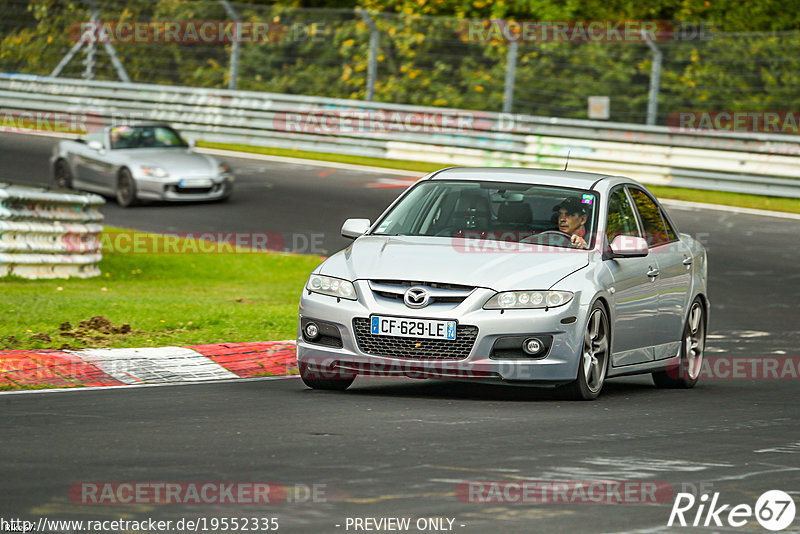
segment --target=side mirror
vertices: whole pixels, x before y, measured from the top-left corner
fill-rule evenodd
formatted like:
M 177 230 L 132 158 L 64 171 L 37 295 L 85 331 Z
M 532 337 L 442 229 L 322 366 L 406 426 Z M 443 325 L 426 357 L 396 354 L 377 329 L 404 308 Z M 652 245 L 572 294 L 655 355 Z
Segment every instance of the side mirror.
M 619 235 L 615 237 L 610 246 L 612 253 L 612 257 L 618 257 L 622 258 L 629 257 L 643 257 L 649 254 L 647 243 L 644 238 L 624 235 Z
M 367 232 L 371 225 L 370 219 L 352 218 L 346 220 L 343 224 L 341 230 L 341 234 L 343 237 L 355 239 Z
M 104 149 L 102 142 L 95 140 L 93 140 L 88 142 L 88 147 L 93 150 L 100 152 Z
M 194 139 L 188 139 L 187 141 L 188 147 L 190 150 L 195 148 L 196 146 L 196 140 Z

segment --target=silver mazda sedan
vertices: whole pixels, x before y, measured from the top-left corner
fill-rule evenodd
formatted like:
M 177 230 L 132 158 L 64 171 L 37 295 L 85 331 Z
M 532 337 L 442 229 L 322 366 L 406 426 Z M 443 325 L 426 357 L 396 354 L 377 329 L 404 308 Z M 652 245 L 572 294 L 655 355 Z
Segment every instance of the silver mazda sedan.
M 433 172 L 408 189 L 373 223 L 365 219 L 347 219 L 341 233 L 355 242 L 322 263 L 309 277 L 301 298 L 298 326 L 297 355 L 301 378 L 310 388 L 345 390 L 359 374 L 482 381 L 553 387 L 566 398 L 594 400 L 608 377 L 650 372 L 657 387 L 693 388 L 701 370 L 709 308 L 707 293 L 707 260 L 704 246 L 687 234 L 680 234 L 666 211 L 642 185 L 628 178 L 576 172 L 528 169 L 452 168 Z

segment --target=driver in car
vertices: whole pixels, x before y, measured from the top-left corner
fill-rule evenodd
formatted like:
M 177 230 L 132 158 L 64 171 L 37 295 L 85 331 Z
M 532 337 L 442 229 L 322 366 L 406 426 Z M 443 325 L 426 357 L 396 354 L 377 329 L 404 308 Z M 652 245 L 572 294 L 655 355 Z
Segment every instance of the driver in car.
M 588 216 L 585 205 L 577 198 L 571 197 L 566 199 L 558 205 L 554 206 L 553 211 L 558 213 L 558 230 L 569 235 L 570 235 L 570 242 L 573 247 L 583 249 L 588 249 L 585 225 Z

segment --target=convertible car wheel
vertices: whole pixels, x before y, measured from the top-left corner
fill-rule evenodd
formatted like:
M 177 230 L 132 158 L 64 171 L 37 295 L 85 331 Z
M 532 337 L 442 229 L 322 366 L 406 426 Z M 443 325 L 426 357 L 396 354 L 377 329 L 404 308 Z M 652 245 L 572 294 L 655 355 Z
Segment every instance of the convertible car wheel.
M 72 176 L 68 166 L 65 160 L 59 159 L 56 163 L 54 170 L 54 182 L 56 187 L 64 189 L 72 189 Z
M 603 386 L 607 370 L 609 358 L 609 324 L 605 308 L 599 303 L 595 303 L 591 310 L 584 335 L 581 359 L 579 365 L 577 379 L 573 382 L 559 388 L 559 392 L 566 398 L 573 400 L 593 400 L 597 398 Z
M 680 359 L 678 365 L 665 371 L 657 372 L 652 374 L 653 380 L 656 386 L 666 388 L 692 388 L 697 382 L 701 371 L 704 352 L 706 331 L 703 306 L 699 299 L 695 299 L 690 310 L 684 329 L 682 340 Z
M 136 203 L 136 190 L 134 181 L 130 173 L 127 169 L 122 169 L 119 174 L 116 196 L 117 203 L 123 208 L 131 206 Z
M 349 374 L 339 371 L 322 372 L 314 370 L 310 370 L 306 364 L 301 363 L 299 366 L 300 376 L 305 385 L 312 389 L 316 389 L 342 391 L 346 390 L 353 382 L 356 378 L 356 374 Z

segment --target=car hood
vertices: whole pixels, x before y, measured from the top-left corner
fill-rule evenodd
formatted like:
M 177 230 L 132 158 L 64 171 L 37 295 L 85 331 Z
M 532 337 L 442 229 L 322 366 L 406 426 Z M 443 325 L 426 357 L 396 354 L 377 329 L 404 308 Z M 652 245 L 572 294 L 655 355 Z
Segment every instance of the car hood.
M 125 155 L 132 161 L 139 165 L 160 167 L 170 173 L 179 173 L 183 175 L 189 174 L 216 175 L 218 163 L 213 157 L 186 149 L 174 148 L 150 148 L 146 149 L 133 149 L 125 150 Z
M 321 274 L 352 280 L 362 279 L 379 280 L 400 280 L 447 283 L 483 287 L 499 291 L 521 289 L 548 289 L 565 276 L 588 265 L 588 251 L 481 240 L 456 238 L 398 236 L 377 236 L 369 235 L 358 238 L 347 248 L 328 258 L 320 267 Z

